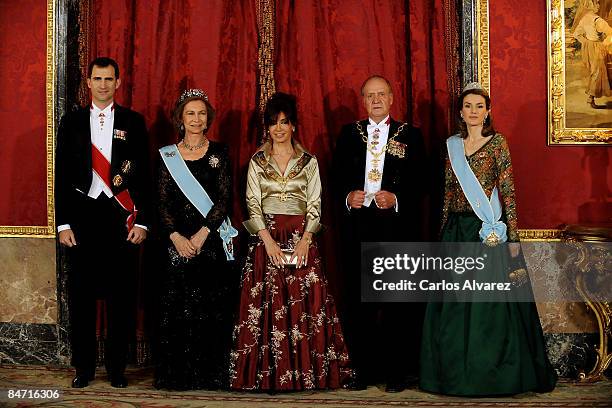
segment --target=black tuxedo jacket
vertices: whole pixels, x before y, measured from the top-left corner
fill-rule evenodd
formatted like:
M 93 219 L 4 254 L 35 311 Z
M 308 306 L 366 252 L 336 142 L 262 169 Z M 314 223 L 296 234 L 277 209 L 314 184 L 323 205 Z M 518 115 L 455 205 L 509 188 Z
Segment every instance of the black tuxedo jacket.
M 335 163 L 334 167 L 335 189 L 338 195 L 337 200 L 343 207 L 342 213 L 346 215 L 351 239 L 378 241 L 389 241 L 418 240 L 418 233 L 422 199 L 424 190 L 426 153 L 422 136 L 420 130 L 409 125 L 405 124 L 394 140 L 405 145 L 405 156 L 401 158 L 386 151 L 381 189 L 395 194 L 398 201 L 398 212 L 393 208 L 381 211 L 373 201 L 370 207 L 347 210 L 345 204 L 346 197 L 351 191 L 364 189 L 367 147 L 355 123 L 344 125 L 337 143 L 334 158 Z M 401 123 L 391 119 L 388 140 L 399 131 Z M 368 120 L 360 121 L 363 133 L 367 139 Z
M 57 225 L 72 224 L 81 198 L 88 193 L 92 182 L 92 169 L 90 119 L 90 106 L 66 114 L 61 120 L 57 136 L 55 175 L 55 212 Z M 127 188 L 138 212 L 135 223 L 142 225 L 149 226 L 150 189 L 148 140 L 144 119 L 142 115 L 114 103 L 114 123 L 111 160 L 111 180 L 121 181 L 110 186 L 115 195 Z

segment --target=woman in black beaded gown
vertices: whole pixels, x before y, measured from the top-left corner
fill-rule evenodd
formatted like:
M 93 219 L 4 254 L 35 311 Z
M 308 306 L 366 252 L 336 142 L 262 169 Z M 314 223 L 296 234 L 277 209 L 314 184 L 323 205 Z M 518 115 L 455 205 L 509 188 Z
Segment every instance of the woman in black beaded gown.
M 207 130 L 214 118 L 214 110 L 203 90 L 186 90 L 177 101 L 174 113 L 174 121 L 182 138 L 178 144 L 159 149 L 163 159 L 159 167 L 159 208 L 161 223 L 161 235 L 167 244 L 167 264 L 160 288 L 159 321 L 156 351 L 155 387 L 175 390 L 227 388 L 227 362 L 231 344 L 232 314 L 235 303 L 233 295 L 236 284 L 232 284 L 232 274 L 218 229 L 226 219 L 231 205 L 231 169 L 226 146 L 206 139 Z M 186 164 L 187 168 L 208 195 L 213 204 L 206 216 L 201 213 L 183 191 L 185 186 L 175 181 L 176 176 L 171 165 L 167 164 L 169 159 L 178 159 Z

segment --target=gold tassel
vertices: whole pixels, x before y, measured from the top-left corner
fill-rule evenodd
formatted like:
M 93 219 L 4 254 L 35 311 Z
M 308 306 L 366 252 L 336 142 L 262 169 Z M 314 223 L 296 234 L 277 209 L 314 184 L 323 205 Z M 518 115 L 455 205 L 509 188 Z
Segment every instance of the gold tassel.
M 258 78 L 259 89 L 258 100 L 258 109 L 262 131 L 260 134 L 260 140 L 265 143 L 265 130 L 263 126 L 263 115 L 267 101 L 275 91 L 274 68 L 275 19 L 275 0 L 258 0 L 256 6 L 258 33 L 259 40 L 258 49 L 258 67 L 259 71 Z

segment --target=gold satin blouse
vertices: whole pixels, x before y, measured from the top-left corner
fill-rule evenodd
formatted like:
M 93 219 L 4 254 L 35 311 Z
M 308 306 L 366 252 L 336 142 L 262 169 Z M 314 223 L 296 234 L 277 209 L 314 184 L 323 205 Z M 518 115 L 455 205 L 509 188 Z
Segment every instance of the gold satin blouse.
M 250 219 L 242 222 L 249 233 L 254 234 L 265 228 L 264 214 L 306 215 L 305 231 L 315 233 L 320 230 L 321 202 L 321 186 L 318 163 L 315 157 L 304 150 L 304 148 L 296 142 L 294 146 L 294 154 L 289 161 L 285 173 L 281 175 L 281 171 L 271 156 L 271 143 L 265 142 L 250 160 L 247 177 L 246 200 Z

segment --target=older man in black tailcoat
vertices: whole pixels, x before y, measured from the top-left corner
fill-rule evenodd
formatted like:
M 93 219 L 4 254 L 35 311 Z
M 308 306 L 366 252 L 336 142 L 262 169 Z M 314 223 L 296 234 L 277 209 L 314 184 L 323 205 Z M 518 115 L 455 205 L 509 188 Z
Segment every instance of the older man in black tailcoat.
M 399 392 L 405 388 L 408 376 L 418 374 L 419 349 L 423 310 L 422 304 L 378 303 L 360 303 L 360 242 L 389 242 L 420 241 L 419 232 L 425 163 L 425 149 L 420 131 L 406 123 L 401 123 L 390 118 L 389 113 L 393 100 L 393 93 L 389 82 L 381 76 L 372 76 L 365 81 L 361 90 L 364 105 L 370 118 L 344 126 L 336 146 L 334 172 L 338 204 L 342 205 L 343 219 L 343 251 L 344 279 L 348 303 L 345 321 L 347 343 L 357 374 L 356 389 L 364 389 L 367 385 L 381 381 L 386 382 L 386 392 Z

